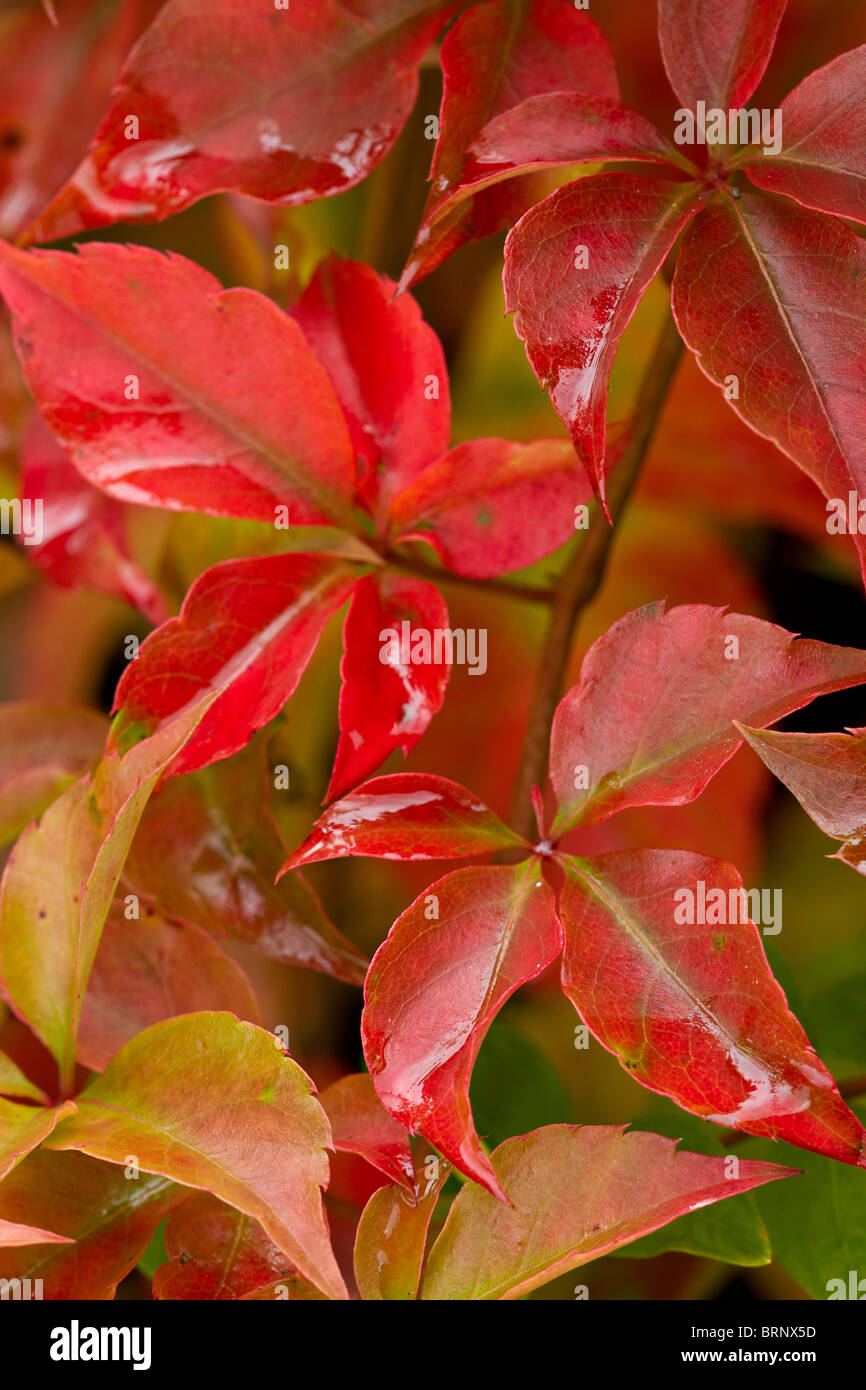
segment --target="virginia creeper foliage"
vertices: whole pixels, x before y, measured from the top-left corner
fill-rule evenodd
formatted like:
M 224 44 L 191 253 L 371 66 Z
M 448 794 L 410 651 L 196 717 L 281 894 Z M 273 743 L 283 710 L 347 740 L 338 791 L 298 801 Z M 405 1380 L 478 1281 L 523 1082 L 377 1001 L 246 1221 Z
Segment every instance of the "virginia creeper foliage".
M 0 1289 L 38 1286 L 52 1300 L 266 1301 L 571 1299 L 575 1269 L 601 1297 L 693 1298 L 707 1268 L 782 1268 L 812 1297 L 825 1297 L 866 1252 L 866 953 L 861 936 L 866 849 L 866 433 L 866 43 L 810 0 L 601 0 L 589 7 L 563 0 L 9 0 L 0 17 L 0 625 Z

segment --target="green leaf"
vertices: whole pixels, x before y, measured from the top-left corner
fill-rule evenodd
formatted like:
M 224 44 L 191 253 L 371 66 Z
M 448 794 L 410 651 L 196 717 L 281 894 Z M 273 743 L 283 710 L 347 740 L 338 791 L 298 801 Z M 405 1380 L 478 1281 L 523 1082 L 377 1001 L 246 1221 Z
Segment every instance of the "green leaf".
M 806 1171 L 795 1185 L 779 1185 L 788 1191 L 764 1189 L 757 1200 L 769 1233 L 774 1256 L 808 1294 L 817 1299 L 828 1299 L 830 1280 L 841 1279 L 847 1287 L 851 1270 L 859 1278 L 866 1278 L 866 1180 L 862 1171 L 770 1141 L 748 1142 L 748 1157 L 769 1158 L 778 1163 L 795 1163 Z M 866 1101 L 854 1101 L 852 1107 L 861 1119 L 866 1119 Z

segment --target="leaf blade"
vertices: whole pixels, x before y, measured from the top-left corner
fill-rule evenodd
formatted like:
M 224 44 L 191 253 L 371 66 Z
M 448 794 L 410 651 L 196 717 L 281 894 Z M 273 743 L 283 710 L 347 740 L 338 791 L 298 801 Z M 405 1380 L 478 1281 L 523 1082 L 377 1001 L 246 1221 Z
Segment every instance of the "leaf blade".
M 466 1185 L 457 1196 L 442 1231 L 431 1252 L 421 1294 L 424 1300 L 486 1300 L 519 1298 L 564 1273 L 621 1246 L 703 1202 L 719 1200 L 792 1173 L 771 1164 L 740 1164 L 741 1178 L 727 1179 L 723 1160 L 677 1151 L 675 1141 L 618 1127 L 553 1125 L 504 1142 L 492 1155 L 500 1180 L 512 1196 L 513 1207 L 497 1203 L 482 1188 Z M 601 1194 L 603 1199 L 595 1207 L 591 1198 Z M 591 1181 L 577 1181 L 584 1173 Z
M 330 1245 L 319 1191 L 329 1176 L 325 1149 L 330 1141 L 329 1126 L 303 1071 L 283 1053 L 273 1036 L 228 1014 L 186 1014 L 149 1028 L 125 1046 L 79 1098 L 77 1114 L 52 1136 L 51 1148 L 80 1150 L 115 1163 L 125 1163 L 131 1151 L 144 1171 L 160 1173 L 184 1185 L 204 1189 L 260 1221 L 267 1234 L 299 1269 L 330 1297 L 346 1296 Z M 291 1180 L 284 1177 L 279 1157 L 288 1146 L 295 1158 Z

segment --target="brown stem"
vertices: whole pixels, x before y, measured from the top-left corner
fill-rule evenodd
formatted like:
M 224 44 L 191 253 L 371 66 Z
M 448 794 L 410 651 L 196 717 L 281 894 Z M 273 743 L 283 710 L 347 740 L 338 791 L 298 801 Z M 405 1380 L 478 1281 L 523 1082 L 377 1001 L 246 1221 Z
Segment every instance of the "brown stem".
M 839 1092 L 843 1098 L 848 1099 L 856 1098 L 866 1093 L 866 1074 L 844 1082 L 837 1083 Z
M 512 826 L 519 833 L 531 839 L 534 825 L 531 797 L 532 785 L 543 785 L 550 728 L 565 676 L 574 632 L 581 613 L 599 589 L 605 570 L 615 530 L 649 447 L 682 351 L 682 343 L 671 316 L 667 316 L 641 384 L 630 435 L 620 460 L 608 479 L 608 503 L 615 522 L 612 527 L 600 511 L 594 516 L 584 537 L 579 541 L 560 579 L 553 604 L 551 620 L 539 672 L 512 804 Z
M 428 579 L 437 584 L 456 584 L 495 595 L 535 603 L 550 604 L 555 596 L 555 589 L 510 583 L 506 580 L 472 578 L 454 573 L 432 564 L 388 550 L 383 555 L 390 567 L 411 574 Z

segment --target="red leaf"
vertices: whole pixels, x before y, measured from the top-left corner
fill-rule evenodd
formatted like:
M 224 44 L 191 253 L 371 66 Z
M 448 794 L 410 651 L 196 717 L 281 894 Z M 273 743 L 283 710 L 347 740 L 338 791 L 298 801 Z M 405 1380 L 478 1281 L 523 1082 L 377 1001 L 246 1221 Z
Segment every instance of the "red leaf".
M 261 1024 L 260 1012 L 252 987 L 240 965 L 222 953 L 207 934 L 192 926 L 168 922 L 146 909 L 140 920 L 127 920 L 121 904 L 116 904 L 106 922 L 84 999 L 78 1037 L 78 1061 L 97 1072 L 103 1070 L 119 1050 L 138 1033 L 156 1023 L 184 1013 L 226 1010 L 249 1022 Z
M 168 617 L 165 603 L 156 585 L 130 555 L 126 536 L 124 506 L 95 488 L 74 466 L 38 414 L 34 413 L 22 447 L 22 501 L 42 505 L 42 538 L 38 544 L 27 544 L 27 555 L 57 585 L 77 589 L 90 587 L 126 600 L 156 624 Z
M 492 1162 L 514 1205 L 496 1203 L 480 1188 L 467 1184 L 459 1192 L 429 1258 L 421 1295 L 424 1300 L 509 1300 L 521 1297 L 558 1276 L 620 1247 L 686 1213 L 794 1172 L 772 1164 L 739 1160 L 738 1175 L 730 1178 L 725 1159 L 676 1150 L 676 1142 L 658 1135 L 605 1126 L 552 1125 L 506 1141 L 495 1150 Z
M 383 1107 L 369 1075 L 361 1073 L 343 1077 L 320 1093 L 319 1100 L 329 1119 L 334 1147 L 338 1150 L 356 1153 L 382 1172 L 391 1180 L 412 1191 L 414 1187 L 414 1166 L 407 1132 Z
M 86 478 L 123 501 L 274 522 L 276 505 L 289 505 L 291 524 L 331 522 L 350 525 L 354 470 L 351 442 L 328 377 L 312 354 L 298 325 L 264 296 L 246 289 L 227 290 L 193 261 L 145 248 L 94 243 L 80 247 L 78 254 L 20 251 L 0 243 L 0 288 L 14 317 L 16 344 L 30 388 L 45 419 Z
M 5 7 L 0 26 L 0 235 L 12 239 L 71 175 L 82 156 L 99 121 L 124 58 L 146 16 L 147 7 L 135 0 L 119 5 L 94 4 L 92 0 L 64 0 L 62 31 L 53 30 L 32 7 Z M 48 0 L 44 0 L 46 11 L 51 14 Z
M 566 883 L 559 901 L 566 941 L 562 970 L 563 989 L 593 1034 L 637 1081 L 700 1116 L 754 1134 L 785 1141 L 850 1164 L 866 1167 L 866 1131 L 842 1100 L 831 1077 L 815 1053 L 770 971 L 759 935 L 738 897 L 742 882 L 734 866 L 685 851 L 622 851 L 590 860 L 565 862 Z
M 362 1034 L 366 1061 L 382 1103 L 408 1130 L 419 1132 L 466 1175 L 507 1201 L 475 1131 L 468 1095 L 472 1068 L 486 1032 L 497 1012 L 521 984 L 538 976 L 560 952 L 563 940 L 551 889 L 541 878 L 537 861 L 507 867 L 476 867 L 458 870 L 435 882 L 398 918 L 373 960 L 366 982 Z
M 630 805 L 682 805 L 696 798 L 740 746 L 741 736 L 733 722 L 737 718 L 758 726 L 770 724 L 819 695 L 866 682 L 866 652 L 798 638 L 779 627 L 759 619 L 701 605 L 683 605 L 665 612 L 664 603 L 654 603 L 625 616 L 595 643 L 584 660 L 579 681 L 562 700 L 555 715 L 551 738 L 551 779 L 560 806 L 554 828 L 561 834 L 574 824 L 591 825 Z
M 261 1225 L 246 1214 L 232 1208 L 208 1193 L 200 1192 L 191 1196 L 171 1213 L 165 1229 L 165 1244 L 169 1262 L 157 1269 L 153 1284 L 154 1297 L 159 1300 L 239 1300 L 285 1278 L 288 1284 L 298 1275 L 284 1253 L 266 1235 Z
M 341 734 L 326 800 L 343 795 L 376 770 L 396 748 L 408 755 L 443 702 L 451 667 L 447 659 L 436 660 L 435 636 L 449 630 L 447 608 L 437 589 L 428 582 L 387 572 L 358 581 L 345 622 L 339 718 Z M 403 646 L 428 641 L 430 662 L 403 661 Z
M 432 185 L 413 252 L 401 282 L 403 289 L 431 271 L 464 242 L 508 226 L 510 206 L 493 193 L 471 201 L 473 191 L 463 186 L 468 149 L 487 121 L 530 97 L 549 92 L 579 91 L 593 97 L 616 101 L 620 94 L 611 52 L 594 19 L 557 0 L 530 0 L 516 8 L 505 0 L 490 0 L 471 6 L 449 32 L 442 44 L 443 97 L 439 120 L 439 134 L 430 174 Z M 517 213 L 537 199 L 530 194 Z
M 589 96 L 583 92 L 557 92 L 535 95 L 488 121 L 472 145 L 464 172 L 464 198 L 520 173 L 563 165 L 619 160 L 673 163 L 693 170 L 693 165 L 642 116 L 616 101 Z
M 514 312 L 514 329 L 525 344 L 529 362 L 566 425 L 600 500 L 604 500 L 606 406 L 609 375 L 618 343 L 644 292 L 697 207 L 693 185 L 668 183 L 624 173 L 583 178 L 559 190 L 530 211 L 510 233 L 506 243 L 504 279 L 507 309 Z
M 275 886 L 274 881 L 286 855 L 286 845 L 270 812 L 264 749 L 254 748 L 199 773 L 164 781 L 150 803 L 135 836 L 126 867 L 126 876 L 136 890 L 155 903 L 160 911 L 212 934 L 234 938 L 271 959 L 299 967 L 316 970 L 355 985 L 363 985 L 369 961 L 331 922 L 315 892 L 300 874 L 290 874 Z
M 781 104 L 782 149 L 778 155 L 752 159 L 741 165 L 753 183 L 764 189 L 794 198 L 800 204 L 866 224 L 866 45 L 840 55 L 805 78 Z
M 49 1098 L 46 1092 L 29 1079 L 14 1060 L 4 1052 L 0 1052 L 0 1096 L 11 1098 L 24 1098 L 36 1101 L 41 1104 L 49 1104 Z
M 52 1227 L 75 1244 L 0 1252 L 0 1278 L 43 1279 L 43 1298 L 53 1301 L 101 1301 L 113 1299 L 117 1285 L 133 1270 L 161 1220 L 187 1195 L 187 1191 L 161 1177 L 142 1173 L 135 1182 L 126 1177 L 125 1170 L 77 1153 L 55 1153 L 39 1149 L 6 1178 L 0 1188 L 0 1217 L 13 1221 L 24 1219 Z
M 120 726 L 113 728 L 112 741 L 123 744 L 129 726 L 141 721 L 159 725 L 209 690 L 218 694 L 191 739 L 171 768 L 171 776 L 201 768 L 242 748 L 253 733 L 275 717 L 293 692 L 313 652 L 326 621 L 350 593 L 356 577 L 349 568 L 320 557 L 298 554 L 228 560 L 206 571 L 190 589 L 179 616 L 162 625 L 142 645 L 137 658 L 129 665 L 117 688 L 114 708 L 122 711 Z
M 478 439 L 457 446 L 429 467 L 393 500 L 390 513 L 391 530 L 396 542 L 418 539 L 429 541 L 450 571 L 475 578 L 488 578 L 526 567 L 552 552 L 574 535 L 576 506 L 591 503 L 592 495 L 585 473 L 576 466 L 573 448 L 566 440 L 550 439 L 521 444 L 495 439 Z
M 788 787 L 809 815 L 824 833 L 845 842 L 834 856 L 866 876 L 866 729 L 853 729 L 843 733 L 809 734 L 757 730 L 740 726 L 742 735 L 774 775 Z
M 866 495 L 866 445 L 862 428 L 862 364 L 866 356 L 866 248 L 858 237 L 840 222 L 774 198 L 743 193 L 737 199 L 725 198 L 705 211 L 684 238 L 673 286 L 673 308 L 681 333 L 707 375 L 718 384 L 736 382 L 739 395 L 734 408 L 753 429 L 772 440 L 816 482 L 826 496 L 847 503 L 849 490 Z M 863 566 L 866 573 L 866 544 L 857 536 Z M 720 320 L 719 303 L 726 305 Z
M 767 67 L 787 0 L 729 0 L 722 6 L 709 5 L 700 0 L 659 0 L 659 38 L 663 60 L 671 85 L 683 106 L 694 107 L 698 100 L 705 100 L 707 107 L 740 108 L 756 89 Z
M 447 779 L 428 774 L 402 773 L 374 779 L 357 787 L 353 793 L 330 805 L 316 821 L 314 830 L 301 847 L 286 861 L 280 873 L 314 862 L 349 856 L 362 856 L 410 860 L 448 858 L 482 854 L 515 847 L 529 848 L 528 843 L 508 828 L 468 790 Z
M 423 320 L 418 306 L 409 294 L 394 298 L 395 284 L 366 265 L 331 257 L 320 265 L 294 312 L 317 357 L 328 371 L 346 415 L 356 456 L 364 464 L 360 491 L 380 520 L 391 498 L 448 447 L 450 436 L 450 400 L 447 368 L 439 338 Z
M 54 240 L 117 221 L 153 221 L 169 216 L 210 193 L 237 190 L 273 203 L 296 204 L 350 188 L 367 176 L 395 141 L 415 101 L 419 60 L 457 5 L 426 0 L 322 0 L 278 10 L 270 3 L 251 7 L 247 0 L 213 0 L 204 9 L 199 0 L 168 0 L 129 58 L 87 158 L 34 226 L 35 239 Z

